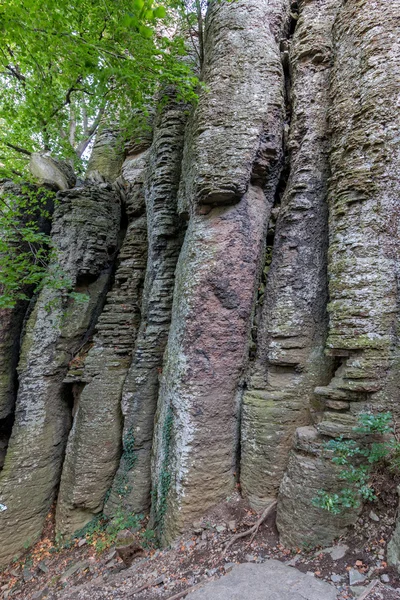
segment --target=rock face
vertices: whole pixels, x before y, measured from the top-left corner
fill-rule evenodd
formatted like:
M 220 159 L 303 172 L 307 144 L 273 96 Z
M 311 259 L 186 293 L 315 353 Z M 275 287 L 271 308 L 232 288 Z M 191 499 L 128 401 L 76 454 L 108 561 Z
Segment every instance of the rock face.
M 268 221 L 280 169 L 284 104 L 282 89 L 283 74 L 277 42 L 272 32 L 276 19 L 269 2 L 239 2 L 231 6 L 217 3 L 212 4 L 206 32 L 206 65 L 204 77 L 215 106 L 227 105 L 232 92 L 230 79 L 219 76 L 212 66 L 218 65 L 226 76 L 234 71 L 232 45 L 243 48 L 244 59 L 237 72 L 241 85 L 234 101 L 238 128 L 232 129 L 232 116 L 217 113 L 211 117 L 208 97 L 199 107 L 190 123 L 180 191 L 181 209 L 189 211 L 190 218 L 177 269 L 171 329 L 164 363 L 156 422 L 153 474 L 154 500 L 152 507 L 154 521 L 166 540 L 170 539 L 188 522 L 203 513 L 205 509 L 228 495 L 234 486 L 239 413 L 238 388 L 247 357 L 251 321 Z M 217 160 L 233 161 L 238 168 L 221 165 L 222 176 L 218 181 L 215 166 Z M 232 32 L 232 18 L 239 26 Z M 286 2 L 281 2 L 282 21 Z M 251 42 L 253 51 L 248 54 L 246 49 Z M 255 104 L 248 107 L 249 96 Z
M 129 223 L 120 251 L 114 283 L 106 298 L 105 306 L 97 324 L 95 337 L 89 349 L 84 348 L 81 354 L 76 355 L 70 366 L 65 382 L 74 387 L 77 397 L 74 422 L 69 439 L 63 469 L 57 506 L 56 523 L 58 532 L 68 535 L 81 528 L 102 510 L 105 496 L 118 466 L 121 450 L 122 415 L 120 405 L 123 385 L 131 360 L 131 356 L 140 320 L 140 305 L 146 261 L 147 243 L 147 233 L 143 194 L 143 180 L 148 154 L 146 150 L 133 158 L 128 157 L 123 169 L 128 187 L 126 198 Z
M 17 375 L 16 370 L 19 358 L 21 332 L 24 319 L 30 298 L 33 292 L 31 286 L 25 285 L 22 289 L 25 298 L 17 298 L 14 305 L 9 308 L 4 306 L 0 310 L 0 439 L 0 448 L 4 438 L 2 434 L 8 432 L 14 409 L 17 384 Z M 32 185 L 33 184 L 22 186 L 6 180 L 0 184 L 0 205 L 15 206 L 16 198 L 28 201 L 29 192 L 33 192 L 37 200 L 33 214 L 24 215 L 23 209 L 16 210 L 15 221 L 18 225 L 23 226 L 30 220 L 34 221 L 41 233 L 49 233 L 51 225 L 49 218 L 42 216 L 45 209 L 49 214 L 53 208 L 51 200 L 47 198 L 43 192 L 48 192 Z M 7 244 L 12 245 L 18 254 L 27 254 L 29 250 L 28 244 L 22 240 L 19 235 L 14 236 L 12 240 L 7 239 Z M 0 449 L 0 470 L 2 466 L 2 453 Z
M 124 147 L 121 133 L 116 126 L 110 126 L 102 125 L 96 137 L 92 153 L 87 166 L 86 175 L 86 180 L 93 182 L 113 182 L 119 177 L 124 157 Z
M 3 469 L 0 476 L 0 502 L 8 508 L 0 513 L 1 535 L 0 563 L 21 551 L 26 543 L 32 543 L 40 535 L 44 520 L 55 496 L 71 419 L 73 397 L 64 380 L 69 361 L 85 340 L 99 311 L 110 274 L 111 259 L 117 246 L 120 217 L 119 198 L 107 184 L 101 189 L 85 188 L 67 191 L 61 195 L 53 220 L 52 238 L 58 253 L 58 266 L 62 268 L 66 287 L 60 290 L 45 286 L 28 321 L 19 364 L 19 384 L 14 424 Z M 83 294 L 79 303 L 68 297 L 68 287 Z
M 399 167 L 398 110 L 395 116 L 390 108 L 399 92 L 397 76 L 400 60 L 395 21 L 398 15 L 399 3 L 388 4 L 382 0 L 361 11 L 358 2 L 348 1 L 343 5 L 335 21 L 333 41 L 334 61 L 330 84 L 330 124 L 331 134 L 329 206 L 329 331 L 326 350 L 338 363 L 338 367 L 328 386 L 317 387 L 315 392 L 326 409 L 311 436 L 298 433 L 295 449 L 281 487 L 277 521 L 283 543 L 293 545 L 306 542 L 312 545 L 329 543 L 355 516 L 348 515 L 341 519 L 331 519 L 328 513 L 312 507 L 311 501 L 319 489 L 332 489 L 332 485 L 340 486 L 330 464 L 320 457 L 323 437 L 352 436 L 357 414 L 365 409 L 398 411 L 395 399 L 398 395 L 397 352 L 398 290 L 397 286 L 399 235 L 398 223 Z M 304 455 L 304 437 L 312 440 L 313 452 Z
M 203 79 L 207 87 L 201 94 L 199 104 L 193 117 L 187 138 L 181 184 L 180 201 L 180 211 L 189 211 L 189 207 L 202 204 L 213 205 L 231 205 L 241 200 L 247 190 L 250 178 L 256 178 L 258 170 L 265 180 L 265 173 L 279 157 L 281 129 L 278 122 L 282 117 L 282 70 L 278 47 L 289 9 L 289 3 L 284 0 L 274 0 L 270 2 L 243 2 L 239 1 L 228 6 L 217 1 L 211 2 L 205 33 L 205 60 Z M 240 62 L 234 59 L 240 55 Z
M 148 223 L 148 257 L 141 312 L 141 322 L 130 368 L 123 387 L 122 408 L 124 417 L 123 452 L 106 510 L 110 514 L 118 507 L 138 513 L 148 509 L 150 505 L 151 477 L 150 469 L 154 419 L 157 403 L 160 373 L 170 325 L 175 270 L 183 238 L 184 228 L 177 212 L 177 195 L 180 175 L 186 114 L 185 107 L 175 101 L 173 90 L 165 90 L 163 107 L 156 120 L 153 143 L 150 152 L 148 171 L 145 187 L 145 198 Z
M 331 31 L 337 8 L 337 2 L 332 0 L 321 3 L 310 2 L 302 3 L 294 38 L 284 47 L 283 56 L 291 86 L 287 118 L 290 130 L 287 146 L 290 169 L 281 200 L 274 238 L 272 260 L 268 272 L 263 305 L 256 340 L 257 352 L 248 377 L 248 389 L 243 396 L 241 481 L 244 493 L 255 508 L 262 509 L 276 496 L 287 465 L 295 428 L 309 423 L 314 387 L 329 381 L 330 363 L 323 354 L 327 325 L 327 281 L 326 268 L 328 215 L 327 204 L 328 152 L 329 148 L 327 120 L 329 72 L 332 56 Z
M 32 306 L 20 349 L 19 339 L 26 308 L 0 313 L 0 505 L 0 566 L 39 536 L 50 506 L 57 493 L 56 524 L 59 533 L 71 534 L 103 511 L 107 516 L 151 512 L 150 524 L 165 544 L 238 486 L 252 507 L 259 510 L 278 497 L 277 526 L 285 546 L 328 544 L 357 516 L 354 510 L 335 516 L 312 505 L 319 489 L 334 493 L 343 487 L 338 469 L 323 453 L 326 441 L 339 435 L 352 439 L 359 412 L 388 410 L 400 417 L 398 368 L 400 140 L 398 19 L 400 0 L 211 0 L 206 18 L 204 60 L 198 103 L 188 109 L 169 88 L 151 110 L 151 127 L 122 147 L 117 124 L 100 128 L 83 185 L 69 190 L 76 180 L 67 168 L 44 155 L 32 156 L 32 169 L 40 179 L 60 191 L 51 234 L 58 252 L 49 269 L 61 273 L 62 286 L 46 285 Z M 390 546 L 390 562 L 399 564 L 399 526 Z

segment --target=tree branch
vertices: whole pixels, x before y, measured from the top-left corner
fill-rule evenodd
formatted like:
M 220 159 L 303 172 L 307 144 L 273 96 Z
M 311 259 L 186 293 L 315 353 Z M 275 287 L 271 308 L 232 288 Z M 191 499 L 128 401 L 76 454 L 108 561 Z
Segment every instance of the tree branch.
M 79 143 L 75 151 L 76 155 L 80 158 L 88 146 L 100 123 L 105 111 L 105 106 L 102 106 L 99 110 L 97 115 L 93 123 L 87 132 L 87 137 Z
M 2 140 L 3 143 L 8 147 L 18 152 L 28 156 L 31 156 L 32 152 L 8 142 L 6 142 Z

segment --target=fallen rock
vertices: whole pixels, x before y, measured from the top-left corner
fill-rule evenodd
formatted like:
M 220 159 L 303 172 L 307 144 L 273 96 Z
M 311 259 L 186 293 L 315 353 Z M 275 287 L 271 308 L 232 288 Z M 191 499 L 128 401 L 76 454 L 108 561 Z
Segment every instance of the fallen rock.
M 87 539 L 85 538 L 81 538 L 83 539 L 80 539 L 78 543 L 78 547 L 82 547 L 87 544 Z
M 46 598 L 50 592 L 49 587 L 46 586 L 40 590 L 34 593 L 31 598 L 33 599 L 31 600 L 42 600 Z
M 354 569 L 350 569 L 349 574 L 349 582 L 350 586 L 356 585 L 364 582 L 366 578 L 367 577 L 358 571 L 358 570 Z
M 381 521 L 380 520 L 379 516 L 374 512 L 371 510 L 369 514 L 369 518 L 374 521 L 377 522 Z
M 81 561 L 71 565 L 64 573 L 61 577 L 60 580 L 61 583 L 65 583 L 72 575 L 76 573 L 84 570 L 89 567 L 89 563 L 86 561 Z
M 330 554 L 330 555 L 334 561 L 339 560 L 343 558 L 349 549 L 348 545 L 339 545 L 330 547 L 323 550 L 322 552 L 326 554 Z
M 335 588 L 326 582 L 308 576 L 275 560 L 271 559 L 262 564 L 254 564 L 246 563 L 236 566 L 230 573 L 218 580 L 207 584 L 201 589 L 188 594 L 187 600 L 267 600 L 317 600 L 336 600 L 337 594 Z
M 38 566 L 39 571 L 46 574 L 47 573 L 49 569 L 47 565 L 46 561 L 40 561 L 37 566 Z
M 124 530 L 118 534 L 117 543 L 115 550 L 117 554 L 121 559 L 127 567 L 130 567 L 135 559 L 139 557 L 144 556 L 145 552 L 142 546 L 138 542 L 135 536 L 129 530 Z

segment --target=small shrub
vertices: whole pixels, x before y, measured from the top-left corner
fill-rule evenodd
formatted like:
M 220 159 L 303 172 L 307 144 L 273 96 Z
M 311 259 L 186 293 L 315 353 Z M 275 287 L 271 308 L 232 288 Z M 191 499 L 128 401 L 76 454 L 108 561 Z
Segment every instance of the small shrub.
M 114 544 L 120 531 L 127 529 L 138 529 L 141 525 L 143 519 L 143 515 L 135 515 L 119 509 L 113 517 L 109 519 L 102 514 L 98 515 L 93 519 L 83 528 L 75 533 L 73 537 L 61 540 L 55 540 L 59 549 L 64 549 L 72 547 L 77 539 L 85 537 L 88 544 L 94 547 L 99 554 Z
M 332 462 L 340 467 L 340 479 L 348 484 L 336 493 L 330 493 L 321 489 L 312 501 L 313 505 L 337 515 L 346 509 L 359 507 L 363 501 L 376 501 L 376 495 L 371 481 L 373 472 L 379 466 L 384 466 L 396 472 L 400 471 L 400 444 L 394 436 L 393 416 L 389 411 L 375 414 L 368 412 L 359 415 L 358 424 L 354 429 L 355 433 L 363 434 L 363 438 L 359 441 L 345 439 L 341 436 L 326 443 L 324 447 L 330 454 Z

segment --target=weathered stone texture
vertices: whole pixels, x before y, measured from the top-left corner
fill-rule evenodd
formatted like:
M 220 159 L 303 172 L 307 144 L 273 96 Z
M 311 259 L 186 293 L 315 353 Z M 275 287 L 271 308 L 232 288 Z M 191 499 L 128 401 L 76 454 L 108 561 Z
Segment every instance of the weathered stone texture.
M 29 299 L 33 293 L 33 286 L 25 285 L 19 290 L 26 298 L 17 298 L 13 307 L 0 309 L 0 429 L 1 421 L 12 415 L 15 402 L 17 375 L 16 370 L 19 358 L 20 340 L 24 318 L 29 303 Z M 43 190 L 31 184 L 23 186 L 16 184 L 8 179 L 0 183 L 0 205 L 15 206 L 16 199 L 28 200 L 27 196 L 31 190 L 37 200 L 36 204 L 32 203 L 33 211 L 26 214 L 23 208 L 17 208 L 14 216 L 17 230 L 29 220 L 35 221 L 39 230 L 43 233 L 49 233 L 51 228 L 50 219 L 43 214 L 45 209 L 48 214 L 52 212 L 53 204 L 51 199 L 43 195 L 42 191 L 46 194 L 49 190 Z M 21 239 L 20 235 L 14 236 L 14 241 L 7 240 L 17 253 L 27 253 L 33 262 L 34 256 L 31 252 L 28 244 Z M 0 295 L 3 291 L 0 287 Z M 2 437 L 0 433 L 0 445 Z
M 338 477 L 339 469 L 327 458 L 323 448 L 323 442 L 314 426 L 305 426 L 297 429 L 294 442 L 287 469 L 285 473 L 280 487 L 278 507 L 277 522 L 281 543 L 289 547 L 313 547 L 319 545 L 327 545 L 348 526 L 354 523 L 356 516 L 353 510 L 344 511 L 337 515 L 314 507 L 312 501 L 318 496 L 318 492 L 322 490 L 332 494 L 338 492 Z
M 98 183 L 103 181 L 114 182 L 120 174 L 122 164 L 124 160 L 124 145 L 120 130 L 115 126 L 105 126 L 103 123 L 97 133 L 93 149 L 90 157 L 85 176 L 87 181 Z
M 279 6 L 282 24 L 287 2 L 239 1 L 230 5 L 215 2 L 211 6 L 207 24 L 204 78 L 210 93 L 201 96 L 188 130 L 180 195 L 180 210 L 190 212 L 190 219 L 177 270 L 172 321 L 164 365 L 156 421 L 153 470 L 153 518 L 164 539 L 169 540 L 187 523 L 228 494 L 234 485 L 239 408 L 238 388 L 247 358 L 250 327 L 266 232 L 282 160 L 282 138 L 284 113 L 283 74 L 278 45 L 273 31 Z M 231 206 L 198 206 L 206 204 Z
M 112 513 L 115 508 L 122 505 L 125 510 L 141 512 L 149 508 L 150 502 L 151 477 L 150 470 L 154 417 L 157 404 L 159 377 L 170 324 L 175 270 L 183 238 L 184 226 L 177 213 L 177 195 L 180 175 L 186 114 L 186 107 L 174 101 L 174 91 L 164 92 L 170 95 L 168 102 L 160 111 L 155 123 L 154 139 L 151 150 L 145 190 L 145 195 L 148 224 L 148 258 L 141 313 L 141 322 L 131 366 L 123 388 L 122 407 L 124 418 L 123 444 L 124 450 L 106 509 L 106 513 Z
M 250 321 L 266 223 L 270 207 L 261 189 L 251 186 L 241 202 L 234 207 L 215 208 L 207 216 L 192 215 L 178 265 L 172 321 L 161 385 L 155 440 L 156 452 L 153 474 L 153 484 L 157 494 L 153 508 L 157 522 L 164 531 L 166 540 L 177 533 L 182 526 L 228 494 L 234 486 L 235 454 L 238 410 L 236 394 L 246 357 Z
M 119 198 L 108 185 L 89 187 L 71 190 L 61 194 L 54 216 L 52 235 L 59 259 L 49 268 L 61 267 L 66 281 L 65 288 L 60 290 L 50 286 L 44 288 L 28 321 L 19 364 L 20 377 L 14 425 L 3 470 L 0 476 L 0 502 L 7 507 L 0 515 L 0 564 L 4 564 L 40 535 L 43 523 L 54 497 L 58 485 L 62 461 L 71 420 L 71 399 L 63 382 L 70 360 L 91 330 L 109 277 L 113 254 L 116 248 L 120 217 Z M 66 295 L 69 286 L 85 295 L 81 303 L 77 303 Z
M 69 437 L 63 469 L 57 506 L 56 521 L 57 531 L 63 534 L 71 534 L 82 527 L 102 510 L 105 495 L 110 486 L 119 462 L 121 449 L 122 418 L 120 405 L 123 385 L 131 360 L 132 353 L 140 321 L 140 307 L 147 252 L 147 226 L 144 212 L 143 183 L 148 154 L 146 150 L 134 157 L 128 157 L 124 164 L 123 173 L 127 179 L 119 182 L 126 191 L 126 201 L 130 215 L 128 227 L 118 258 L 118 264 L 112 289 L 107 295 L 105 305 L 96 327 L 96 334 L 87 355 L 74 357 L 65 382 L 76 384 L 85 384 L 78 398 L 73 426 Z
M 18 361 L 22 325 L 27 305 L 25 301 L 16 303 L 16 307 L 0 309 L 0 421 L 12 414 L 15 402 L 16 372 Z
M 281 103 L 276 91 L 276 82 L 281 80 L 282 69 L 276 42 L 282 32 L 284 20 L 290 5 L 284 0 L 262 1 L 239 1 L 229 4 L 213 1 L 208 12 L 205 35 L 205 62 L 202 76 L 207 88 L 200 93 L 199 103 L 193 118 L 185 147 L 185 156 L 179 202 L 182 211 L 188 210 L 188 203 L 219 205 L 239 202 L 246 191 L 251 175 L 255 176 L 256 163 L 263 172 L 277 155 L 280 135 L 275 132 L 281 116 Z
M 288 48 L 284 44 L 282 58 L 291 79 L 288 101 L 292 116 L 288 141 L 288 156 L 290 171 L 281 202 L 275 233 L 272 262 L 268 272 L 264 302 L 257 337 L 257 352 L 243 400 L 241 458 L 241 483 L 244 494 L 255 508 L 261 509 L 276 496 L 287 465 L 295 428 L 309 423 L 314 387 L 329 380 L 330 372 L 329 362 L 323 354 L 327 325 L 326 305 L 327 299 L 327 226 L 328 222 L 327 183 L 329 174 L 327 109 L 329 102 L 329 69 L 332 58 L 331 30 L 337 7 L 336 0 L 321 2 L 302 2 L 296 30 Z
M 315 391 L 327 410 L 315 427 L 321 436 L 318 443 L 322 445 L 324 437 L 353 436 L 358 413 L 368 407 L 374 410 L 391 408 L 397 414 L 398 380 L 394 372 L 397 347 L 398 294 L 399 186 L 399 111 L 392 111 L 399 99 L 400 47 L 398 43 L 398 19 L 400 3 L 375 2 L 348 0 L 340 9 L 334 26 L 334 65 L 331 78 L 330 92 L 332 105 L 330 109 L 331 148 L 330 159 L 331 176 L 329 194 L 329 310 L 330 321 L 327 345 L 329 354 L 340 358 L 341 364 L 328 386 L 317 387 Z M 312 507 L 308 489 L 314 492 L 325 487 L 326 471 L 330 471 L 337 490 L 342 484 L 335 476 L 333 466 L 312 458 L 293 455 L 281 489 L 277 521 L 284 544 L 297 545 L 306 538 L 309 544 L 329 543 L 347 524 L 346 519 L 332 523 L 329 513 Z
M 30 170 L 33 177 L 37 180 L 39 184 L 49 185 L 55 188 L 55 189 L 64 191 L 74 186 L 76 182 L 76 178 L 72 166 L 65 162 L 62 162 L 44 153 L 32 153 L 30 160 Z

